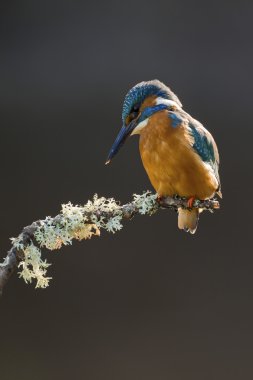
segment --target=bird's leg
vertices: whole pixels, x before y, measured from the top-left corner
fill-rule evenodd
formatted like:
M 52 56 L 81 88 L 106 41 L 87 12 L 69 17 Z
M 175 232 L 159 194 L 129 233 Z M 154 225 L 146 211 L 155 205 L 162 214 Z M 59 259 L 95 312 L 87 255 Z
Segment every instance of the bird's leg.
M 167 198 L 159 194 L 157 196 L 157 201 L 161 208 L 162 207 L 166 207 L 165 198 Z
M 194 196 L 190 197 L 187 201 L 187 206 L 188 208 L 192 208 L 193 206 L 193 204 L 196 198 Z
M 158 194 L 157 197 L 157 201 L 158 203 L 162 203 L 164 197 L 163 196 Z

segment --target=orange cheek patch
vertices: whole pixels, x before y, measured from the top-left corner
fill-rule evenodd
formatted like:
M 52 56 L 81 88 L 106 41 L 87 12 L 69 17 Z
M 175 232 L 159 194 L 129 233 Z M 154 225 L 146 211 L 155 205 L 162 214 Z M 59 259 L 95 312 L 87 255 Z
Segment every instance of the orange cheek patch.
M 156 105 L 156 96 L 151 96 L 147 98 L 146 98 L 142 104 L 140 108 L 140 112 L 147 107 L 150 107 Z
M 156 96 L 151 96 L 146 99 L 145 99 L 140 108 L 138 116 L 140 115 L 140 114 L 145 108 L 155 106 L 156 104 Z M 130 113 L 130 115 L 127 116 L 125 120 L 125 124 L 128 125 L 133 119 Z

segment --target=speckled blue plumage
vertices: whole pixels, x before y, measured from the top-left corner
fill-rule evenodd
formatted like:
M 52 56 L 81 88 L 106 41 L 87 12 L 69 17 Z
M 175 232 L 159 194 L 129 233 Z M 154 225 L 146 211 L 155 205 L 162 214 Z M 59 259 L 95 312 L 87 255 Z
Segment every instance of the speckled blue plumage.
M 168 116 L 171 120 L 171 124 L 173 128 L 175 128 L 181 125 L 184 120 L 178 113 L 173 112 L 169 112 L 168 115 Z
M 179 106 L 183 106 L 182 105 L 177 96 L 166 86 L 161 82 L 157 80 L 154 80 L 146 82 L 142 82 L 133 87 L 127 94 L 124 101 L 123 105 L 122 118 L 123 122 L 130 113 L 134 105 L 138 103 L 141 103 L 149 96 L 163 97 L 162 98 L 175 101 Z
M 153 115 L 155 113 L 159 111 L 161 111 L 167 109 L 167 106 L 163 104 L 159 104 L 159 105 L 147 107 L 143 110 L 140 116 L 139 121 L 140 122 L 141 122 L 146 119 Z
M 191 130 L 191 134 L 192 134 L 194 139 L 194 143 L 193 147 L 199 155 L 204 162 L 208 162 L 215 161 L 213 145 L 212 146 L 212 141 L 208 140 L 208 138 L 203 132 L 201 133 L 195 128 L 193 123 L 190 123 L 189 126 Z
M 203 162 L 208 163 L 212 168 L 219 183 L 220 183 L 219 174 L 218 172 L 219 160 L 218 152 L 213 139 L 210 133 L 203 127 L 201 123 L 193 119 L 191 119 L 189 123 L 189 129 L 192 136 L 194 140 L 193 148 L 196 152 L 201 158 Z

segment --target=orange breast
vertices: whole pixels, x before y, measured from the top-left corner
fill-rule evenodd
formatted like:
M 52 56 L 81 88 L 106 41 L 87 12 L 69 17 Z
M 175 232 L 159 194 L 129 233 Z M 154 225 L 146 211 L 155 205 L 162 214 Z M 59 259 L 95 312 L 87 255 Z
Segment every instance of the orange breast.
M 166 112 L 162 111 L 155 114 L 151 117 L 147 126 L 141 131 L 140 138 L 140 152 L 143 164 L 151 182 L 157 193 L 162 196 L 171 196 L 175 194 L 188 197 L 194 196 L 200 199 L 205 199 L 210 197 L 214 194 L 217 187 L 217 183 L 212 173 L 195 152 L 191 146 L 189 137 L 185 127 L 179 127 L 173 128 Z

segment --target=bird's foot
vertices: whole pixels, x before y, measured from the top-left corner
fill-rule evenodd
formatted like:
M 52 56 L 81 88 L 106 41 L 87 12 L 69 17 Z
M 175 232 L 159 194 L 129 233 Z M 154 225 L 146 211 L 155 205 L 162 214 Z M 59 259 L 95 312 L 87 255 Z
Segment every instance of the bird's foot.
M 159 195 L 157 195 L 157 201 L 158 203 L 162 203 L 162 202 L 164 198 L 163 196 Z
M 187 200 L 187 207 L 191 209 L 193 206 L 195 199 L 195 197 L 193 196 L 191 197 Z

